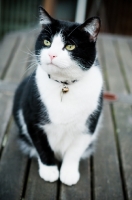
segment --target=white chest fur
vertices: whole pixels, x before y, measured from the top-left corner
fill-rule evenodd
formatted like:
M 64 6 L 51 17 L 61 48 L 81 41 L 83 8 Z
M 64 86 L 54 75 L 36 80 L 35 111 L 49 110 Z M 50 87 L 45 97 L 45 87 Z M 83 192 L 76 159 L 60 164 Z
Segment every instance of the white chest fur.
M 100 94 L 102 87 L 102 77 L 99 69 L 94 65 L 85 75 L 82 79 L 68 86 L 70 91 L 63 95 L 63 98 L 61 102 L 61 92 L 63 85 L 49 78 L 48 76 L 40 66 L 38 66 L 36 74 L 36 79 L 38 88 L 40 93 L 40 97 L 42 101 L 45 105 L 47 109 L 51 123 L 51 124 L 43 126 L 47 134 L 50 145 L 54 151 L 57 156 L 62 157 L 68 147 L 72 142 L 76 136 L 84 133 L 88 132 L 85 124 L 87 119 L 92 112 L 96 109 L 98 102 L 98 98 Z

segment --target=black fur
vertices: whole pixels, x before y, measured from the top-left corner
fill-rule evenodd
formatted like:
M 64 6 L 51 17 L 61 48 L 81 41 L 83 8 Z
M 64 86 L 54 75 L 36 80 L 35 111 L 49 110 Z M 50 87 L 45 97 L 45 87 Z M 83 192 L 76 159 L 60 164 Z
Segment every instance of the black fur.
M 83 70 L 86 70 L 90 68 L 94 62 L 96 55 L 96 50 L 95 46 L 96 42 L 90 40 L 90 34 L 80 28 L 79 29 L 79 24 L 77 23 L 68 22 L 55 20 L 52 24 L 45 25 L 37 39 L 35 47 L 35 50 L 38 61 L 40 62 L 39 57 L 40 50 L 43 48 L 48 48 L 48 47 L 44 45 L 43 41 L 45 40 L 43 39 L 49 40 L 52 44 L 53 37 L 61 31 L 59 30 L 63 30 L 61 32 L 63 40 L 65 45 L 64 44 L 64 48 L 67 44 L 75 44 L 76 47 L 74 51 L 69 51 L 68 52 L 73 60 L 75 60 Z M 65 48 L 62 49 L 65 51 L 67 51 Z M 76 28 L 76 29 L 74 32 L 73 30 Z
M 40 156 L 42 162 L 47 164 L 48 165 L 54 165 L 55 161 L 54 154 L 49 145 L 46 134 L 44 132 L 38 125 L 39 124 L 40 126 L 43 125 L 50 123 L 48 112 L 45 107 L 42 103 L 39 98 L 40 98 L 35 79 L 35 73 L 32 74 L 32 75 L 27 78 L 21 83 L 16 92 L 14 100 L 13 114 L 20 131 L 20 136 L 26 144 L 30 144 L 31 147 L 31 143 L 25 135 L 23 135 L 22 130 L 21 124 L 20 124 L 18 116 L 18 111 L 21 110 L 23 111 L 23 114 L 26 125 L 34 146 L 36 147 L 37 151 Z
M 101 114 L 102 109 L 103 105 L 103 91 L 102 89 L 100 96 L 99 95 L 98 105 L 96 109 L 88 118 L 86 123 L 90 134 L 93 134 L 94 133 L 97 126 L 98 121 Z
M 41 101 L 39 92 L 36 84 L 35 75 L 35 71 L 31 76 L 26 78 L 20 85 L 15 93 L 13 110 L 13 114 L 20 131 L 20 136 L 25 142 L 31 146 L 35 146 L 36 149 L 40 157 L 42 163 L 49 165 L 55 165 L 55 160 L 54 153 L 49 145 L 47 137 L 44 131 L 40 126 L 47 124 L 52 123 L 49 118 L 48 111 L 45 106 Z M 86 31 L 84 31 L 84 27 L 94 19 L 92 18 L 81 25 L 77 23 L 61 21 L 53 19 L 47 14 L 46 14 L 49 19 L 52 23 L 47 25 L 43 25 L 43 28 L 37 39 L 35 47 L 36 58 L 40 64 L 39 55 L 42 48 L 49 48 L 43 44 L 44 39 L 49 40 L 52 44 L 53 37 L 61 31 L 62 36 L 64 44 L 63 51 L 67 51 L 65 47 L 68 44 L 73 44 L 77 47 L 72 51 L 68 51 L 71 58 L 78 63 L 82 70 L 87 70 L 91 67 L 95 60 L 96 54 L 96 50 L 95 46 L 96 42 L 95 38 L 91 39 L 91 35 Z M 102 106 L 102 92 L 101 94 L 98 108 L 90 116 L 88 120 L 90 122 L 89 129 L 91 134 L 93 134 L 95 129 L 101 112 Z M 18 117 L 18 110 L 22 110 L 25 122 L 27 126 L 27 130 L 30 136 L 31 141 L 23 134 L 21 124 Z M 41 21 L 43 21 L 43 16 L 41 16 Z M 98 34 L 98 30 L 96 30 L 96 35 Z M 41 15 L 43 15 L 42 10 L 41 11 Z

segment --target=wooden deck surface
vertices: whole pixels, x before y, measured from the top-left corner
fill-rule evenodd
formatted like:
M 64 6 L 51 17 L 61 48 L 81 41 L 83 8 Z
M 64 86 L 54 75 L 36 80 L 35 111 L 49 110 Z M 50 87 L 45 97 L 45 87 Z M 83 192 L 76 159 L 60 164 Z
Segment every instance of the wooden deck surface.
M 105 90 L 110 91 L 118 95 L 117 101 L 112 103 L 105 101 L 104 104 L 104 117 L 102 127 L 100 131 L 100 135 L 98 139 L 96 151 L 93 157 L 87 160 L 81 162 L 80 166 L 81 178 L 77 185 L 70 187 L 66 186 L 59 181 L 54 183 L 48 183 L 41 179 L 38 174 L 38 165 L 36 160 L 30 159 L 21 153 L 17 144 L 17 135 L 18 131 L 16 126 L 13 121 L 12 112 L 12 100 L 15 89 L 22 78 L 31 72 L 26 70 L 31 63 L 32 57 L 29 52 L 34 50 L 34 43 L 37 35 L 37 31 L 30 31 L 32 32 L 27 32 L 11 34 L 6 36 L 0 46 L 0 200 L 67 200 L 132 200 L 132 94 L 132 38 L 107 35 L 100 35 L 97 43 L 99 59 L 103 69 L 105 86 Z

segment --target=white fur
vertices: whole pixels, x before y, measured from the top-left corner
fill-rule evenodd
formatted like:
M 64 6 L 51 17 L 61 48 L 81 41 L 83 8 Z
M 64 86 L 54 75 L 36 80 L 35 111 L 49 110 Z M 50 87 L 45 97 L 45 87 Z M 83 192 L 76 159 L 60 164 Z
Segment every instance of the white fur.
M 60 178 L 61 182 L 65 184 L 70 186 L 76 184 L 78 181 L 80 177 L 80 174 L 78 170 L 78 165 L 79 163 L 77 164 L 72 162 L 72 163 L 63 164 L 61 168 L 60 174 Z
M 49 19 L 47 18 L 41 18 L 40 20 L 40 24 L 44 25 L 49 24 L 51 23 Z
M 88 25 L 84 28 L 85 30 L 85 31 L 89 32 L 89 33 L 95 41 L 97 34 L 97 30 L 98 30 L 100 25 L 99 24 L 97 19 L 94 19 L 90 24 L 86 24 Z
M 98 103 L 98 99 L 102 88 L 103 82 L 101 72 L 97 66 L 93 65 L 88 71 L 84 71 L 79 67 L 77 62 L 70 59 L 69 53 L 65 48 L 63 51 L 64 44 L 63 43 L 61 33 L 54 37 L 51 47 L 41 50 L 40 57 L 41 64 L 38 65 L 36 73 L 36 81 L 40 95 L 40 99 L 45 105 L 47 109 L 51 123 L 43 126 L 43 121 L 37 125 L 43 128 L 47 135 L 49 143 L 57 158 L 63 160 L 60 172 L 60 177 L 61 181 L 65 184 L 70 185 L 76 184 L 80 176 L 78 168 L 79 168 L 79 162 L 81 157 L 86 157 L 86 150 L 91 143 L 96 140 L 98 133 L 98 127 L 93 135 L 89 134 L 86 122 L 89 116 L 97 107 Z M 44 180 L 52 182 L 58 179 L 59 175 L 58 170 L 56 166 L 47 166 L 42 164 L 36 152 L 31 150 L 29 155 L 37 155 L 39 164 L 39 174 Z M 62 102 L 61 99 L 61 92 L 63 84 L 55 81 L 55 80 L 62 81 L 68 80 L 71 84 L 69 86 L 69 92 L 63 95 Z M 28 136 L 26 124 L 25 124 L 22 111 L 19 109 L 19 116 L 20 122 L 23 128 L 23 133 Z M 55 56 L 52 60 L 50 55 Z M 77 80 L 77 82 L 72 83 L 73 80 Z M 23 148 L 27 151 L 26 149 L 24 145 Z M 50 74 L 51 78 L 47 75 Z M 89 151 L 87 154 L 88 156 L 90 152 Z
M 22 109 L 18 110 L 18 116 L 20 125 L 21 123 L 22 129 L 22 133 L 26 135 L 29 139 L 30 141 L 31 139 L 29 137 L 26 124 L 24 119 L 22 110 L 20 110 Z
M 38 159 L 39 167 L 39 173 L 40 177 L 46 181 L 53 182 L 57 180 L 58 180 L 59 176 L 59 172 L 57 166 L 48 166 L 43 164 L 40 160 L 41 159 Z
M 29 155 L 29 157 L 37 157 L 38 155 L 38 154 L 35 148 L 33 147 L 28 146 L 25 142 L 21 141 L 17 141 L 19 142 L 20 149 L 23 150 L 21 151 L 27 155 Z
M 48 16 L 44 13 L 42 9 L 40 9 L 40 24 L 46 25 L 51 23 L 51 22 Z
M 80 159 L 88 146 L 89 146 L 90 142 L 92 142 L 94 140 L 95 136 L 95 134 L 92 138 L 89 134 L 85 133 L 80 133 L 82 134 L 77 135 L 69 146 L 65 153 L 63 160 L 63 161 L 60 173 L 60 178 L 62 182 L 68 185 L 71 185 L 76 184 L 79 179 L 80 176 L 79 171 L 79 163 Z
M 20 143 L 19 141 L 19 145 L 21 149 L 24 153 L 29 155 L 31 157 L 36 157 L 37 156 L 37 152 L 35 148 L 27 146 L 25 143 L 26 142 L 21 141 Z M 22 128 L 22 134 L 26 135 L 26 138 L 27 136 L 29 140 L 32 144 L 31 138 L 29 136 L 26 124 L 24 119 L 22 110 L 20 109 L 18 112 L 19 122 Z
M 62 182 L 68 185 L 76 184 L 80 177 L 78 169 L 80 159 L 83 155 L 88 146 L 96 139 L 98 133 L 98 129 L 93 135 L 90 135 L 86 126 L 86 121 L 91 113 L 97 108 L 98 100 L 102 87 L 103 83 L 102 76 L 100 71 L 98 67 L 93 65 L 87 72 L 80 69 L 75 61 L 71 60 L 69 54 L 67 50 L 61 50 L 64 46 L 61 35 L 60 34 L 56 36 L 55 35 L 51 48 L 42 50 L 40 56 L 41 61 L 41 65 L 38 65 L 36 76 L 37 85 L 39 89 L 41 101 L 43 102 L 47 108 L 49 116 L 51 123 L 43 126 L 41 125 L 47 134 L 48 139 L 49 143 L 57 158 L 63 161 L 60 173 L 60 178 Z M 74 80 L 79 80 L 72 84 L 68 85 L 69 89 L 69 92 L 63 95 L 63 98 L 61 102 L 61 90 L 64 85 L 55 81 L 56 80 L 62 81 L 67 80 L 71 81 Z M 49 54 L 55 55 L 55 58 L 51 61 Z M 47 77 L 50 73 L 51 78 Z
M 41 66 L 46 73 L 47 71 L 47 74 L 50 74 L 54 80 L 62 81 L 69 80 L 75 80 L 75 79 L 79 80 L 80 78 L 85 72 L 83 71 L 79 68 L 77 63 L 70 58 L 69 53 L 64 47 L 63 39 L 62 38 L 61 33 L 59 34 L 54 36 L 54 38 L 52 44 L 50 48 L 42 49 L 40 55 Z M 52 61 L 49 55 L 53 55 L 56 56 Z

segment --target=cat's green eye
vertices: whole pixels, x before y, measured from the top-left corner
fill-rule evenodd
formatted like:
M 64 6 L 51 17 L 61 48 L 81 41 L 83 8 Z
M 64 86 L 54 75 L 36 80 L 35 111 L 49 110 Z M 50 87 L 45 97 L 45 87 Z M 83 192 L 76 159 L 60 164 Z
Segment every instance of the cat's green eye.
M 68 51 L 71 51 L 75 49 L 75 45 L 67 45 L 66 48 Z
M 47 46 L 51 46 L 51 42 L 47 40 L 44 40 L 44 45 Z

